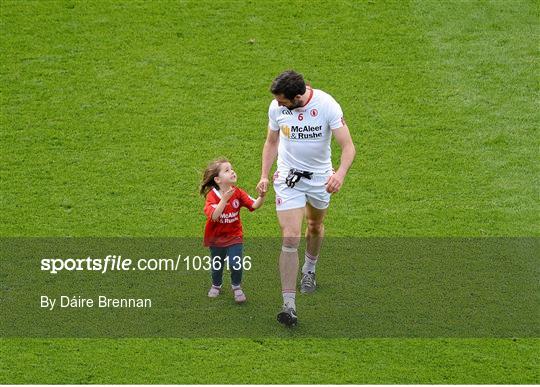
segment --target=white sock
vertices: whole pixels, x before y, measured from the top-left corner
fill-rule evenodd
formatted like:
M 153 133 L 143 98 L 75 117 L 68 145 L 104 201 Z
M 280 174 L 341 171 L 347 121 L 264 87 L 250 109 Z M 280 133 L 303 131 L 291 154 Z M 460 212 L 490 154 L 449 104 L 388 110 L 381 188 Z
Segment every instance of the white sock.
M 302 273 L 305 274 L 309 272 L 314 273 L 315 273 L 316 265 L 318 258 L 319 257 L 309 254 L 306 250 L 305 255 L 305 260 L 304 264 L 302 268 Z
M 295 301 L 295 296 L 296 292 L 294 291 L 286 290 L 282 292 L 283 298 L 283 302 L 285 306 L 292 308 L 295 310 L 296 310 Z

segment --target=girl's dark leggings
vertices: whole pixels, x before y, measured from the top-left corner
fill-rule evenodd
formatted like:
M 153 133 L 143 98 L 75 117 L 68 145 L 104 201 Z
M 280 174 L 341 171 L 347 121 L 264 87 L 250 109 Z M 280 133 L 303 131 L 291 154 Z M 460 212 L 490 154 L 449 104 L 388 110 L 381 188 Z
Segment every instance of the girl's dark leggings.
M 216 286 L 221 286 L 224 268 L 230 269 L 231 273 L 231 283 L 233 286 L 237 286 L 241 284 L 242 277 L 243 255 L 242 257 L 243 249 L 243 244 L 241 243 L 225 247 L 216 247 L 214 246 L 210 247 L 212 262 L 212 283 Z

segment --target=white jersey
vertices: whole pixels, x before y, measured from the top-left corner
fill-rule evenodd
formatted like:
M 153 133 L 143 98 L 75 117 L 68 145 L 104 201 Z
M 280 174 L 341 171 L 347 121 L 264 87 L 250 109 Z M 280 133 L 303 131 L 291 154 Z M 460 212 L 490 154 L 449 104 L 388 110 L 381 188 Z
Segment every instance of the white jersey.
M 332 170 L 331 155 L 331 145 L 332 130 L 342 127 L 344 123 L 342 109 L 332 96 L 318 89 L 307 88 L 309 98 L 305 106 L 290 110 L 283 106 L 279 106 L 275 98 L 271 103 L 269 109 L 269 128 L 274 131 L 281 131 L 278 152 L 278 172 L 285 173 L 292 168 L 319 173 L 324 173 Z

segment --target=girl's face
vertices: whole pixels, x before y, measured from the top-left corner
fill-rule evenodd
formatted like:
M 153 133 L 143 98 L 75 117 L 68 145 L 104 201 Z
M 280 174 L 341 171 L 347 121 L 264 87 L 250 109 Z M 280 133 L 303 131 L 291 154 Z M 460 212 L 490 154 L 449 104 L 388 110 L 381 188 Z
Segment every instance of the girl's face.
M 228 162 L 221 164 L 219 173 L 215 180 L 217 184 L 232 184 L 236 183 L 237 179 L 237 176 L 235 172 L 232 168 L 232 165 Z

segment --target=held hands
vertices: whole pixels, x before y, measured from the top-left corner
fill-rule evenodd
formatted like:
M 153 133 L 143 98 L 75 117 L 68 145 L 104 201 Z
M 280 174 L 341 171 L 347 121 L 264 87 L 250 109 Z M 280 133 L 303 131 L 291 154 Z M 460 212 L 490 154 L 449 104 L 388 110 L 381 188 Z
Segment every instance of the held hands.
M 259 193 L 259 196 L 263 197 L 267 194 L 266 193 L 268 190 L 269 179 L 267 178 L 261 178 L 256 188 L 258 193 Z
M 326 183 L 326 191 L 330 193 L 335 193 L 339 192 L 340 189 L 343 184 L 344 179 L 344 175 L 338 171 L 329 177 Z
M 254 202 L 252 206 L 253 206 L 253 209 L 257 209 L 261 207 L 263 204 L 265 200 L 266 192 L 261 192 L 263 193 L 259 193 L 259 195 L 257 199 Z

